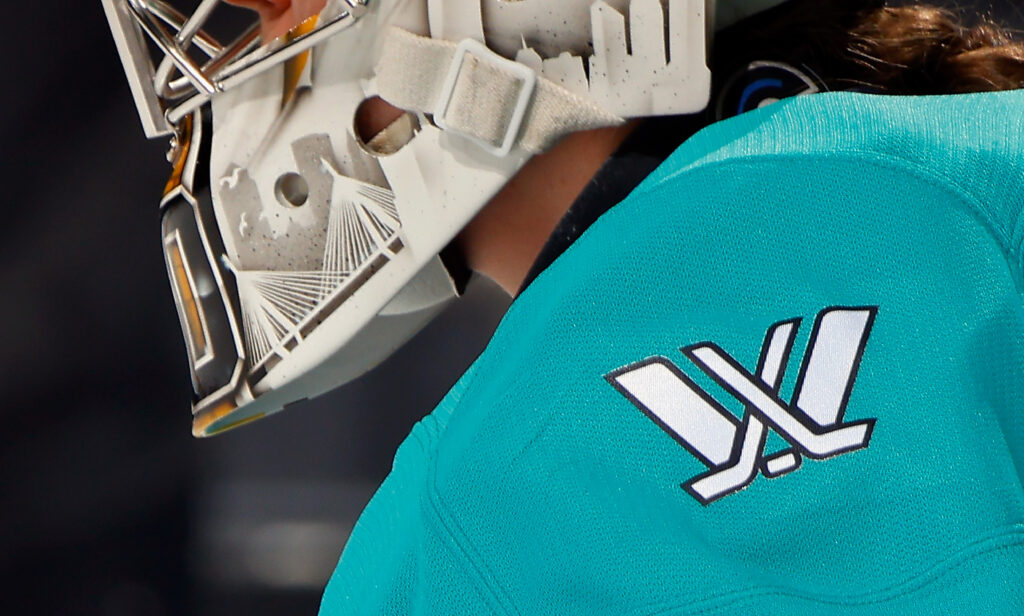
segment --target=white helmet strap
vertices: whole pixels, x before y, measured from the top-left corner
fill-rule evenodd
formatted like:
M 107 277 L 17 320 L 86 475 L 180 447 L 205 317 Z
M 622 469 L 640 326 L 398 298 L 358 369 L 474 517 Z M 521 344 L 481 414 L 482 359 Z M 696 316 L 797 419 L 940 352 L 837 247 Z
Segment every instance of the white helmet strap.
M 377 93 L 391 104 L 407 110 L 433 114 L 435 123 L 443 129 L 468 137 L 495 155 L 505 156 L 514 148 L 535 154 L 547 150 L 562 137 L 573 132 L 621 124 L 623 120 L 592 102 L 541 76 L 529 65 L 504 58 L 473 39 L 466 39 L 459 43 L 419 36 L 397 28 L 390 28 L 377 69 Z

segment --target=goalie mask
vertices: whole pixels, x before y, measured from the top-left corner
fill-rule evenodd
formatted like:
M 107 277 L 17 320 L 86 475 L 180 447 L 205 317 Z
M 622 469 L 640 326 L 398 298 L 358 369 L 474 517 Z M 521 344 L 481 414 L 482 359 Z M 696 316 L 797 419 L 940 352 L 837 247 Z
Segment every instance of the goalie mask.
M 221 11 L 247 15 L 216 0 L 201 0 L 189 16 L 163 0 L 102 0 L 148 137 L 171 136 L 172 175 L 161 203 L 163 249 L 188 351 L 195 397 L 193 433 L 205 437 L 275 412 L 354 379 L 382 361 L 458 295 L 459 286 L 438 254 L 532 155 L 545 151 L 570 132 L 620 124 L 627 118 L 698 112 L 709 102 L 710 78 L 705 59 L 706 37 L 715 9 L 721 26 L 782 0 L 390 0 L 327 0 L 324 10 L 279 39 L 263 43 L 256 23 L 225 44 L 210 33 L 209 23 Z M 359 106 L 376 96 L 407 112 L 376 136 L 364 140 L 354 129 Z

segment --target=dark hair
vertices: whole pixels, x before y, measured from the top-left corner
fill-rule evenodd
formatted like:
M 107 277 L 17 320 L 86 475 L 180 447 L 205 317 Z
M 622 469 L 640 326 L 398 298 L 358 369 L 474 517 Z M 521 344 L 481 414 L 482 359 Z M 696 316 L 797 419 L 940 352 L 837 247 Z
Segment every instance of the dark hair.
M 1024 88 L 1024 42 L 1015 38 L 1012 32 L 985 16 L 979 16 L 969 25 L 963 13 L 924 4 L 889 6 L 878 0 L 793 0 L 738 28 L 735 44 L 763 49 L 767 59 L 776 59 L 815 70 L 831 89 L 863 88 L 891 94 L 935 94 L 1006 90 Z

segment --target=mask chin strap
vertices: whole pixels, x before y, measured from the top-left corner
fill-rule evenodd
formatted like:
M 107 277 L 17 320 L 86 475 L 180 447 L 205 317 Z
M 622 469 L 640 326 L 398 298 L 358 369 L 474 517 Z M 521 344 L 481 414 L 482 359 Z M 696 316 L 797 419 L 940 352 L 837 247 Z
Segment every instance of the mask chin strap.
M 466 39 L 458 43 L 418 36 L 393 26 L 387 33 L 382 56 L 376 68 L 378 93 L 385 100 L 399 108 L 433 115 L 435 124 L 448 132 L 464 136 L 496 156 L 506 156 L 515 148 L 535 155 L 549 149 L 561 138 L 576 131 L 619 125 L 624 120 L 540 75 L 525 65 L 502 57 L 474 39 Z

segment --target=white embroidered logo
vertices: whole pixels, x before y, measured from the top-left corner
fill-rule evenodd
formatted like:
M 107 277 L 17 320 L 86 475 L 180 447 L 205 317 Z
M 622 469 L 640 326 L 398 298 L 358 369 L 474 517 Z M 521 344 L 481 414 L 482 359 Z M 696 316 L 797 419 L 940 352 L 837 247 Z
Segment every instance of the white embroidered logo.
M 824 459 L 867 447 L 876 421 L 871 419 L 845 423 L 843 418 L 878 307 L 828 308 L 817 315 L 790 404 L 780 399 L 778 393 L 801 319 L 780 322 L 768 329 L 755 374 L 749 371 L 717 345 L 707 342 L 683 348 L 682 353 L 745 407 L 742 423 L 668 359 L 655 356 L 610 373 L 604 378 L 710 469 L 686 482 L 682 487 L 704 505 L 750 486 L 759 472 L 772 479 L 800 468 L 802 456 Z M 792 447 L 766 457 L 764 451 L 769 429 L 779 433 Z

